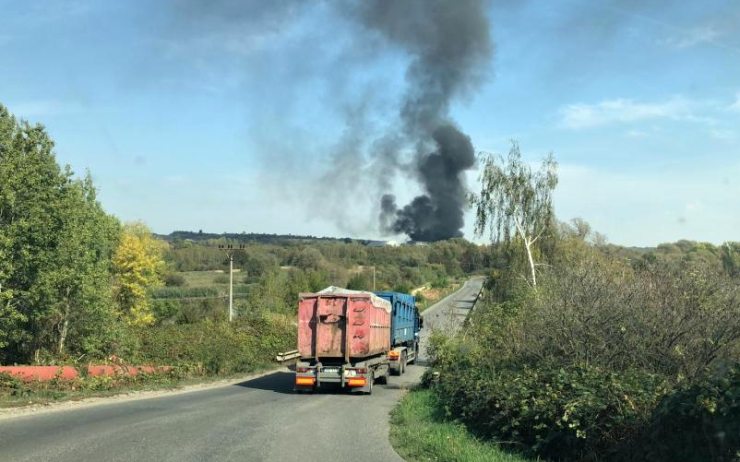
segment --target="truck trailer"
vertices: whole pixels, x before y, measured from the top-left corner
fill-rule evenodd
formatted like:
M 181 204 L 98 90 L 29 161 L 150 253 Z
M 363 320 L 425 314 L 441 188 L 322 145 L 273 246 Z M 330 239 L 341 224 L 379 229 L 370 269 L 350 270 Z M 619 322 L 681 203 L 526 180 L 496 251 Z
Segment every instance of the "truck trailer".
M 390 371 L 395 375 L 400 375 L 404 373 L 407 365 L 415 362 L 418 356 L 419 348 L 419 341 L 418 334 L 423 322 L 415 303 L 415 297 L 404 293 L 384 291 L 374 293 L 392 304 L 391 332 L 391 349 L 388 355 Z
M 402 374 L 407 363 L 416 359 L 418 352 L 418 332 L 422 324 L 412 296 L 404 294 L 389 292 L 374 293 L 331 287 L 316 293 L 300 293 L 298 308 L 298 351 L 300 356 L 295 369 L 295 391 L 313 391 L 327 384 L 333 384 L 356 391 L 371 394 L 375 381 L 386 383 L 390 373 Z

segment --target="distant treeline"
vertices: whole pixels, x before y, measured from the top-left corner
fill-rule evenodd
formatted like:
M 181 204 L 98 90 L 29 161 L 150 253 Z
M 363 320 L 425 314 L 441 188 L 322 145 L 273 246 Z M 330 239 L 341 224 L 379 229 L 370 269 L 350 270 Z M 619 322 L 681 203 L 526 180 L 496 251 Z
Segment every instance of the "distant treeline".
M 259 233 L 209 233 L 200 231 L 196 232 L 190 231 L 174 231 L 167 235 L 158 234 L 156 236 L 161 239 L 169 242 L 173 242 L 182 240 L 199 241 L 204 241 L 224 239 L 231 241 L 242 243 L 253 242 L 267 244 L 279 244 L 301 242 L 308 243 L 316 241 L 341 242 L 349 243 L 354 242 L 369 242 L 348 238 L 320 237 L 308 235 L 303 235 Z

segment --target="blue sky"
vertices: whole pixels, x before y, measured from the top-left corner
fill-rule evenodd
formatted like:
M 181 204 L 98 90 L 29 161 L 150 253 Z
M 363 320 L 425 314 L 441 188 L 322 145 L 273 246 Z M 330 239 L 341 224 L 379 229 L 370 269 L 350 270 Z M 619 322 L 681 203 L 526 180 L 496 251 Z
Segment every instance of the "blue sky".
M 57 157 L 77 172 L 92 171 L 104 208 L 124 220 L 142 220 L 160 234 L 177 229 L 376 237 L 377 195 L 363 189 L 361 176 L 386 174 L 350 165 L 335 179 L 326 175 L 327 163 L 348 144 L 362 150 L 397 120 L 398 102 L 405 89 L 404 73 L 409 56 L 366 37 L 329 3 L 257 2 L 201 2 L 196 1 L 0 1 L 0 102 L 21 118 L 44 124 L 56 142 Z M 481 86 L 453 104 L 452 115 L 480 151 L 506 153 L 511 139 L 517 139 L 527 160 L 536 163 L 551 150 L 560 164 L 560 183 L 554 198 L 559 219 L 583 218 L 615 244 L 648 245 L 685 238 L 715 242 L 740 239 L 740 3 L 733 1 L 678 2 L 569 0 L 556 2 L 498 2 L 488 7 L 495 53 Z M 397 174 L 391 182 L 402 203 L 419 192 L 417 183 Z M 326 193 L 331 183 L 348 184 L 358 185 L 346 194 Z M 464 235 L 472 239 L 472 215 L 468 212 Z M 368 135 L 355 140 L 348 124 Z M 471 171 L 467 181 L 475 191 L 477 174 Z

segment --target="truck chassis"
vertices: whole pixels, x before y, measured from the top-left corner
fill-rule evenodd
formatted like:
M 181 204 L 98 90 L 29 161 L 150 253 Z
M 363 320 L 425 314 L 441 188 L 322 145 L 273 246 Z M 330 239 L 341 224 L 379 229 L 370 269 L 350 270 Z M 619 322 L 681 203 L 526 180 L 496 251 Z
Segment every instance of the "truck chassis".
M 388 354 L 369 358 L 362 358 L 345 362 L 340 359 L 327 358 L 318 360 L 314 358 L 301 358 L 297 363 L 295 369 L 295 383 L 294 390 L 298 392 L 313 392 L 328 384 L 337 385 L 342 388 L 365 394 L 372 394 L 374 383 L 387 384 L 389 374 L 401 375 L 405 372 L 407 364 L 413 363 L 417 359 L 418 353 L 418 344 L 413 347 L 401 346 L 393 348 Z

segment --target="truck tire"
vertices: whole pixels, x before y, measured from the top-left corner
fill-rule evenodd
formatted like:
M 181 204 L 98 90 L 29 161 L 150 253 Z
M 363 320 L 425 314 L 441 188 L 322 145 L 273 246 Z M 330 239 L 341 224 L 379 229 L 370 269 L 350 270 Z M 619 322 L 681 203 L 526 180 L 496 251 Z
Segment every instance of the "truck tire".
M 414 350 L 414 356 L 412 360 L 407 363 L 411 364 L 416 364 L 417 359 L 419 354 L 419 351 L 418 344 L 417 344 Z
M 367 388 L 365 392 L 366 395 L 372 395 L 373 388 L 374 382 L 374 371 L 371 371 L 369 375 Z
M 382 375 L 377 378 L 379 384 L 387 385 L 391 371 L 389 366 L 386 370 L 385 374 Z

